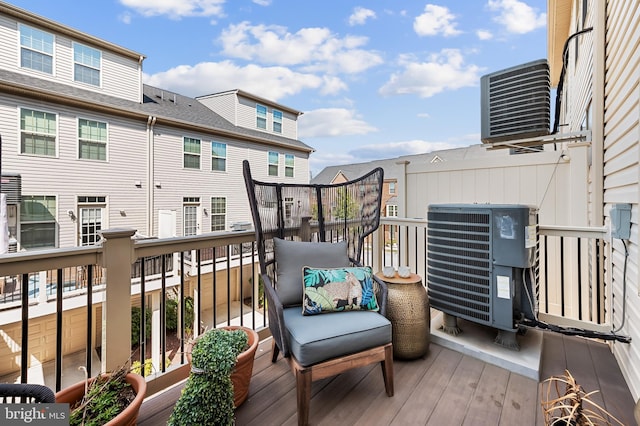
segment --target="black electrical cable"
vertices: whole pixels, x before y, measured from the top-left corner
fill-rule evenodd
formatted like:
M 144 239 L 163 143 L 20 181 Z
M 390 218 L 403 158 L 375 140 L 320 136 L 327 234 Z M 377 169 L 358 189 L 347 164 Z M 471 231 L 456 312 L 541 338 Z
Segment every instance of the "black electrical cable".
M 589 27 L 581 30 L 573 34 L 566 40 L 563 48 L 562 61 L 562 67 L 556 92 L 555 109 L 554 125 L 553 129 L 552 134 L 556 134 L 558 132 L 559 122 L 561 107 L 562 97 L 564 82 L 568 58 L 568 46 L 570 41 L 577 36 L 593 30 L 593 27 Z

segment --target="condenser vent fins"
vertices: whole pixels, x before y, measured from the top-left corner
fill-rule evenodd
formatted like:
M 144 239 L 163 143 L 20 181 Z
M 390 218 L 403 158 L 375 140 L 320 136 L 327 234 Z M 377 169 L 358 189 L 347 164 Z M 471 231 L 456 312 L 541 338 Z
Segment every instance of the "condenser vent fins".
M 548 135 L 550 131 L 550 76 L 549 69 L 546 59 L 541 59 L 490 74 L 481 77 L 481 140 L 485 143 L 489 143 Z

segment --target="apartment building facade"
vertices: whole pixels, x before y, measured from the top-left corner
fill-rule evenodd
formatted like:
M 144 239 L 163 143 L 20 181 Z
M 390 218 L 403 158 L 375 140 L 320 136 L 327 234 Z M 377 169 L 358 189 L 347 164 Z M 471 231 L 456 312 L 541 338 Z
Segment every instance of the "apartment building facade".
M 20 176 L 21 202 L 8 208 L 10 234 L 17 250 L 30 250 L 91 244 L 98 242 L 101 229 L 133 226 L 140 235 L 166 237 L 230 230 L 234 224 L 250 222 L 241 168 L 242 160 L 249 159 L 257 179 L 305 183 L 309 180 L 308 158 L 313 149 L 297 139 L 297 120 L 301 112 L 239 90 L 193 98 L 144 84 L 141 77 L 144 55 L 78 31 L 9 4 L 0 2 L 0 105 L 1 169 L 3 175 Z

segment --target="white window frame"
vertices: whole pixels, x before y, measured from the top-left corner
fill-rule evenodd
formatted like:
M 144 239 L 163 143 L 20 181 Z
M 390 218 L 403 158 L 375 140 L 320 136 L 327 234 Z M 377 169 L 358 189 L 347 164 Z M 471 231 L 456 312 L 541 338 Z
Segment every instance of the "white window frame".
M 396 182 L 389 182 L 389 194 L 396 194 Z
M 73 75 L 74 81 L 96 87 L 101 87 L 102 75 L 102 52 L 99 50 L 83 44 L 74 42 L 73 45 Z M 97 73 L 97 81 L 93 81 L 91 77 L 89 82 L 79 76 L 78 70 L 89 70 L 92 78 L 94 73 Z M 91 54 L 97 54 L 97 62 L 96 58 Z
M 389 204 L 388 206 L 387 204 L 385 208 L 386 212 L 386 217 L 397 217 L 398 215 L 398 206 L 395 204 Z
M 202 143 L 201 139 L 197 138 L 190 137 L 184 136 L 183 139 L 183 169 L 201 170 L 202 164 L 201 157 L 202 147 Z M 199 149 L 198 152 L 190 152 L 186 151 L 186 144 L 188 140 L 191 141 L 197 141 Z M 193 159 L 197 158 L 198 163 L 198 167 L 187 166 L 187 162 L 186 161 L 187 157 L 193 158 Z
M 273 117 L 272 128 L 273 132 L 282 134 L 283 128 L 282 130 L 283 123 L 283 115 L 282 111 L 276 110 L 274 109 L 272 112 L 272 119 Z
M 25 24 L 19 24 L 19 38 L 18 42 L 19 48 L 19 68 L 26 69 L 49 75 L 55 75 L 55 35 L 53 34 Z M 26 51 L 37 56 L 46 57 L 50 58 L 51 62 L 51 71 L 47 70 L 42 67 L 37 67 L 29 66 L 24 64 L 24 55 Z M 40 35 L 43 36 L 35 40 L 33 35 Z M 27 29 L 30 34 L 26 35 Z M 39 63 L 44 64 L 44 60 Z
M 201 221 L 200 206 L 200 197 L 183 197 L 183 236 L 196 235 L 200 234 L 200 225 Z
M 58 114 L 47 111 L 24 107 L 19 107 L 18 118 L 19 123 L 18 126 L 20 134 L 20 154 L 27 155 L 47 157 L 57 157 L 58 153 Z M 40 113 L 45 115 L 44 119 L 52 120 L 46 116 L 52 116 L 55 121 L 55 129 L 53 133 L 50 133 L 51 129 L 50 128 L 48 133 L 45 128 L 38 128 L 36 122 L 36 128 L 27 130 L 23 126 L 23 111 L 30 111 L 33 113 Z M 25 139 L 29 134 L 34 138 L 44 138 L 45 142 L 49 139 L 53 138 L 53 154 L 45 154 L 34 152 L 26 152 L 25 147 Z M 41 118 L 34 117 L 33 121 L 38 122 Z M 34 146 L 36 143 L 34 140 Z
M 269 151 L 268 154 L 268 176 L 276 176 L 276 178 L 279 174 L 279 153 L 274 151 Z M 276 162 L 272 162 L 272 156 L 274 156 L 275 154 Z M 275 174 L 273 171 L 271 170 L 275 170 Z
M 267 121 L 268 109 L 265 105 L 257 104 L 256 105 L 256 128 L 263 130 L 267 130 Z M 262 109 L 264 109 L 264 112 L 262 112 Z
M 106 221 L 107 215 L 105 214 L 106 208 L 106 196 L 77 196 L 78 214 L 77 224 L 78 228 L 78 245 L 82 246 L 93 245 L 99 243 L 101 238 L 99 231 L 108 228 Z
M 79 117 L 77 121 L 77 125 L 78 129 L 77 133 L 78 137 L 78 159 L 85 160 L 101 161 L 104 162 L 108 161 L 108 140 L 109 131 L 107 122 Z M 85 145 L 91 147 L 100 148 L 104 148 L 104 158 L 96 158 L 91 156 L 87 157 L 83 156 L 83 146 Z M 83 135 L 82 132 L 83 127 L 81 124 L 82 121 L 86 122 L 91 130 L 90 135 Z M 99 126 L 104 125 L 104 129 L 102 132 Z M 96 124 L 95 128 L 92 124 Z
M 285 177 L 293 178 L 295 175 L 295 158 L 293 154 L 285 154 Z M 290 159 L 290 163 L 289 165 L 289 161 Z
M 219 142 L 213 141 L 211 143 L 211 170 L 218 172 L 226 172 L 227 154 L 227 144 Z M 219 146 L 224 147 L 224 156 L 220 155 L 216 155 L 214 149 L 214 144 Z M 217 163 L 222 160 L 224 167 L 221 169 L 214 168 L 214 164 L 218 164 Z
M 226 229 L 227 201 L 227 197 L 211 197 L 210 202 L 210 222 L 211 220 L 210 229 L 212 231 L 225 231 Z M 214 204 L 214 200 L 217 201 L 223 201 L 222 205 L 222 209 L 218 208 L 221 206 L 220 204 Z M 216 218 L 216 222 L 214 227 L 214 218 Z M 221 220 L 221 224 L 219 223 Z
M 22 248 L 36 250 L 54 248 L 58 248 L 58 235 L 59 231 L 57 214 L 58 206 L 58 200 L 56 195 L 22 195 L 22 201 L 20 204 L 20 244 Z M 22 236 L 22 232 L 27 232 L 24 228 L 28 228 L 32 225 L 37 226 L 53 226 L 53 241 L 50 241 L 51 244 L 36 244 L 38 245 L 25 244 L 25 240 Z M 37 202 L 38 200 L 45 201 L 54 201 L 53 211 L 48 207 L 46 209 L 51 217 L 47 218 L 41 216 L 30 217 L 26 214 L 25 210 L 31 202 Z M 42 236 L 43 232 L 39 230 L 30 230 L 38 237 Z

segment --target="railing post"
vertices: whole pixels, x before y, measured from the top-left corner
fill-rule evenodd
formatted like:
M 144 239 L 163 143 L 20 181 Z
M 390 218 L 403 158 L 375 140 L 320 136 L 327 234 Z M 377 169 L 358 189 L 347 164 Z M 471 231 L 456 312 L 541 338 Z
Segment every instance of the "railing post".
M 135 229 L 110 229 L 101 231 L 103 251 L 102 265 L 105 269 L 106 284 L 102 306 L 102 345 L 101 372 L 107 372 L 112 371 L 123 365 L 129 360 L 131 353 L 131 266 L 134 262 L 133 255 L 133 242 L 131 238 L 135 233 Z
M 311 233 L 310 220 L 313 218 L 310 216 L 303 216 L 302 218 L 301 216 L 300 235 L 301 241 L 310 241 L 311 239 Z

